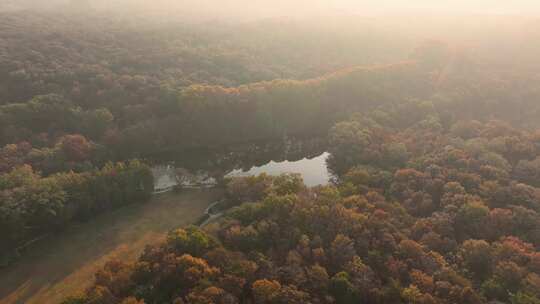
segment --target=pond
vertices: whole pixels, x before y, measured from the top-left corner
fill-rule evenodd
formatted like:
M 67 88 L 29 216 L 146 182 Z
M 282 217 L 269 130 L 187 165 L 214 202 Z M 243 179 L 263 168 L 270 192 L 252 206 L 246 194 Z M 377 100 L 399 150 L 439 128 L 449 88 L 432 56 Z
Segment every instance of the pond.
M 285 173 L 299 173 L 302 177 L 306 185 L 310 187 L 329 184 L 330 174 L 326 165 L 326 161 L 329 156 L 329 152 L 325 152 L 318 156 L 313 158 L 306 158 L 296 161 L 287 161 L 275 162 L 273 160 L 266 164 L 261 166 L 255 166 L 246 171 L 240 169 L 234 170 L 226 175 L 226 177 L 232 177 L 256 175 L 263 173 L 271 175 L 279 175 Z
M 165 192 L 177 185 L 188 188 L 197 187 L 213 187 L 226 177 L 257 175 L 263 173 L 271 175 L 277 175 L 285 173 L 299 173 L 307 186 L 327 185 L 332 175 L 327 168 L 326 161 L 330 154 L 326 152 L 327 146 L 323 140 L 317 139 L 309 140 L 286 140 L 274 142 L 256 143 L 240 145 L 217 150 L 196 150 L 180 153 L 167 157 L 160 157 L 153 167 L 156 192 Z

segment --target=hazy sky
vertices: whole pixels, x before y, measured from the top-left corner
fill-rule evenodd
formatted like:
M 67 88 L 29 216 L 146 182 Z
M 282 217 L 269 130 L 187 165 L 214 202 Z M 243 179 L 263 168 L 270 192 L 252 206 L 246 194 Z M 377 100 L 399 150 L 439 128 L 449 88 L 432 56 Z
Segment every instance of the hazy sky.
M 443 12 L 488 13 L 530 13 L 531 10 L 540 11 L 540 0 L 376 0 L 336 0 L 334 1 L 319 1 L 328 5 L 334 5 L 341 9 L 353 9 L 357 11 L 364 9 L 368 11 L 376 11 L 380 12 L 389 11 L 422 12 Z
M 404 12 L 409 13 L 493 13 L 529 14 L 540 12 L 540 0 L 160 0 L 149 1 L 141 0 L 122 0 L 126 2 L 135 2 L 165 6 L 190 6 L 194 8 L 209 9 L 216 12 L 221 10 L 225 13 L 232 9 L 238 14 L 244 12 L 255 12 L 259 14 L 280 15 L 299 15 L 317 13 L 331 13 L 335 12 L 375 14 L 394 13 Z
M 479 14 L 517 14 L 540 15 L 540 0 L 0 0 L 0 7 L 18 6 L 27 8 L 49 6 L 68 3 L 74 4 L 83 3 L 90 6 L 113 8 L 123 10 L 127 10 L 135 8 L 147 11 L 188 11 L 225 17 L 229 16 L 260 17 L 319 15 L 347 14 L 380 15 L 401 13 L 410 14 L 456 13 Z

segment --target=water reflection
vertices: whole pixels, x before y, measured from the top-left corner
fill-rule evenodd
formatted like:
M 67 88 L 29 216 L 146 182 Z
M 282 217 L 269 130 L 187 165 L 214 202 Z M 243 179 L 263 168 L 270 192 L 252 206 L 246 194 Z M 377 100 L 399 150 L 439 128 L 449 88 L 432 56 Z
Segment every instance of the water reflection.
M 326 142 L 321 139 L 298 140 L 294 139 L 287 139 L 281 141 L 254 143 L 231 146 L 226 149 L 197 149 L 164 155 L 154 158 L 155 181 L 167 181 L 162 185 L 156 185 L 156 189 L 171 185 L 170 175 L 174 176 L 173 183 L 188 187 L 193 186 L 208 186 L 208 182 L 217 183 L 225 177 L 251 175 L 263 173 L 274 175 L 285 173 L 301 173 L 307 186 L 327 184 L 330 176 L 326 166 L 326 160 L 330 154 L 325 152 L 327 148 Z M 168 176 L 160 176 L 161 172 Z
M 286 161 L 278 162 L 272 161 L 262 166 L 256 166 L 246 171 L 244 170 L 234 170 L 226 175 L 227 177 L 231 177 L 255 175 L 266 173 L 270 175 L 277 175 L 285 173 L 297 173 L 301 174 L 306 185 L 310 187 L 320 185 L 328 184 L 330 176 L 326 165 L 326 161 L 329 155 L 330 154 L 326 152 L 312 159 L 305 158 L 297 161 Z

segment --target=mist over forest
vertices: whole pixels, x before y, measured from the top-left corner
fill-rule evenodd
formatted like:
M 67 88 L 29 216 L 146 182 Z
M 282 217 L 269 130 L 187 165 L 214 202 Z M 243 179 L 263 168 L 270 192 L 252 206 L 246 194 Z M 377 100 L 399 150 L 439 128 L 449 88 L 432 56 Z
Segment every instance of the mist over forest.
M 409 1 L 401 0 L 365 1 L 343 0 L 330 1 L 320 0 L 276 0 L 272 1 L 266 0 L 249 1 L 243 0 L 226 0 L 219 3 L 209 0 L 194 1 L 190 0 L 179 1 L 175 0 L 158 0 L 154 1 L 136 0 L 115 0 L 109 1 L 97 0 L 93 1 L 85 0 L 57 0 L 45 1 L 41 0 L 33 1 L 22 0 L 16 1 L 4 0 L 2 6 L 16 9 L 43 8 L 59 10 L 69 7 L 92 7 L 98 9 L 133 10 L 169 10 L 173 9 L 187 11 L 198 11 L 200 15 L 204 12 L 236 17 L 242 14 L 246 15 L 254 13 L 258 17 L 306 15 L 313 14 L 328 15 L 338 13 L 380 14 L 399 13 L 427 13 L 450 14 L 455 13 L 470 14 L 536 14 L 539 10 L 538 3 L 533 0 L 500 1 L 478 0 L 473 1 L 459 0 L 448 2 L 439 2 L 424 0 Z M 234 15 L 232 11 L 238 11 Z
M 317 0 L 159 0 L 153 1 L 133 0 L 0 0 L 0 303 L 81 304 L 455 304 L 540 304 L 540 5 L 537 1 Z

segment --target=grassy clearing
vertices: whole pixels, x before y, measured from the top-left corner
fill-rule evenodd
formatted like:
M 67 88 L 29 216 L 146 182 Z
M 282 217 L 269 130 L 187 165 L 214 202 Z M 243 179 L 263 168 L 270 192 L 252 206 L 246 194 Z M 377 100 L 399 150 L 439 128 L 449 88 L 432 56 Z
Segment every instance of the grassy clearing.
M 119 258 L 125 261 L 134 260 L 144 249 L 146 245 L 160 242 L 168 230 L 193 223 L 202 215 L 207 207 L 220 195 L 217 190 L 187 190 L 180 194 L 168 193 L 155 196 L 151 201 L 143 205 L 129 206 L 101 216 L 93 220 L 71 228 L 62 234 L 42 241 L 31 249 L 20 261 L 0 273 L 0 304 L 56 304 L 67 296 L 82 291 L 92 283 L 94 273 L 112 258 Z

